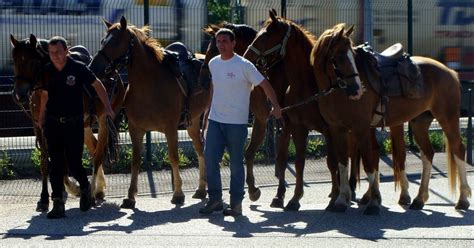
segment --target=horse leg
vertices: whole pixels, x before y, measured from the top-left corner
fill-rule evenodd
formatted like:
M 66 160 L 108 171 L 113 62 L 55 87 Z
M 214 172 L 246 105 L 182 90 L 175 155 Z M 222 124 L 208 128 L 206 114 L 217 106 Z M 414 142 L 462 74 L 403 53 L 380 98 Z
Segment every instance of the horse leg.
M 203 151 L 203 144 L 200 137 L 200 130 L 199 119 L 194 119 L 196 120 L 192 120 L 192 125 L 188 127 L 187 131 L 192 140 L 192 142 L 198 157 L 199 169 L 199 184 L 192 198 L 197 199 L 205 199 L 207 194 L 206 189 L 207 179 L 206 181 L 205 167 L 205 163 Z
M 456 183 L 456 169 L 459 177 L 460 185 L 460 192 L 459 199 L 455 207 L 457 209 L 467 210 L 469 208 L 470 204 L 467 198 L 471 196 L 471 189 L 467 181 L 466 170 L 465 153 L 465 149 L 462 143 L 459 128 L 459 117 L 455 118 L 439 118 L 435 116 L 438 120 L 447 138 L 446 150 L 448 159 L 448 171 L 451 190 L 455 191 Z
M 254 159 L 258 148 L 264 140 L 266 127 L 266 118 L 261 118 L 261 116 L 255 116 L 253 125 L 253 129 L 250 142 L 247 147 L 245 154 L 246 171 L 247 173 L 246 181 L 248 188 L 249 197 L 251 201 L 256 201 L 260 198 L 261 192 L 255 185 L 255 178 L 253 173 L 254 163 Z
M 90 126 L 85 126 L 84 131 L 84 142 L 92 158 L 92 163 L 94 167 L 92 174 L 91 181 L 91 195 L 93 199 L 97 198 L 98 199 L 103 199 L 105 195 L 104 194 L 103 189 L 105 188 L 105 184 L 106 183 L 102 184 L 102 188 L 97 186 L 99 180 L 96 180 L 102 177 L 103 179 L 103 176 L 98 175 L 99 173 L 96 168 L 96 165 L 98 162 L 97 156 L 94 156 L 94 154 L 97 154 L 98 148 L 98 144 L 97 140 L 93 134 L 92 129 Z M 103 175 L 103 171 L 99 174 Z
M 369 183 L 368 190 L 364 197 L 367 195 L 369 199 L 364 214 L 371 215 L 377 215 L 380 211 L 380 206 L 382 201 L 380 192 L 379 187 L 379 170 L 378 166 L 380 154 L 379 153 L 379 147 L 377 142 L 375 133 L 375 129 L 370 129 L 368 133 L 369 137 L 368 143 L 362 143 L 359 145 L 364 165 L 364 170 L 366 171 Z
M 333 211 L 338 212 L 344 212 L 350 204 L 351 196 L 351 192 L 348 179 L 348 156 L 347 131 L 339 128 L 331 127 L 330 129 L 331 135 L 334 139 L 333 145 L 337 158 L 338 163 L 339 179 L 340 184 L 339 189 L 339 194 L 334 204 Z
M 98 121 L 99 123 L 97 145 L 95 151 L 94 164 L 93 177 L 91 178 L 95 179 L 95 189 L 91 190 L 92 196 L 98 199 L 103 200 L 105 196 L 104 192 L 106 185 L 105 178 L 103 170 L 103 164 L 105 160 L 105 153 L 107 148 L 108 138 L 109 132 L 107 124 L 107 115 L 103 114 L 99 116 Z
M 303 126 L 295 126 L 292 131 L 293 141 L 295 145 L 296 151 L 295 165 L 296 171 L 296 184 L 293 197 L 288 203 L 285 208 L 286 211 L 298 211 L 301 206 L 299 202 L 302 197 L 304 193 L 303 184 L 303 179 L 305 162 L 305 158 L 307 143 L 308 130 Z
M 123 200 L 121 208 L 134 209 L 136 202 L 135 198 L 138 191 L 137 187 L 139 170 L 140 169 L 143 138 L 146 131 L 135 126 L 133 122 L 129 121 L 129 131 L 132 143 L 132 156 L 131 175 L 131 179 L 130 186 L 128 192 L 128 198 Z
M 179 169 L 178 143 L 177 130 L 173 129 L 174 130 L 166 130 L 165 135 L 167 140 L 168 148 L 168 154 L 172 169 L 172 172 L 174 188 L 173 196 L 171 202 L 173 204 L 180 205 L 184 204 L 185 196 L 182 190 L 182 180 L 180 176 Z
M 348 136 L 348 141 L 349 155 L 351 163 L 351 170 L 350 174 L 349 183 L 351 189 L 352 199 L 354 202 L 356 199 L 356 191 L 357 183 L 359 180 L 359 175 L 361 158 L 358 150 L 356 141 L 352 134 L 352 131 Z
M 39 129 L 35 127 L 35 131 L 39 143 L 40 157 L 40 167 L 42 179 L 42 188 L 41 192 L 40 199 L 37 203 L 36 211 L 43 212 L 48 211 L 49 207 L 49 203 L 48 180 L 48 157 L 46 145 L 45 138 Z
M 421 156 L 423 167 L 422 172 L 421 181 L 418 194 L 410 206 L 410 209 L 420 210 L 424 208 L 424 203 L 428 200 L 429 196 L 429 183 L 431 175 L 433 157 L 434 153 L 429 137 L 428 131 L 431 123 L 431 119 L 430 121 L 411 121 L 410 123 L 415 140 L 421 150 Z
M 391 126 L 390 129 L 391 143 L 393 162 L 394 179 L 395 185 L 395 190 L 399 185 L 401 190 L 398 205 L 410 205 L 411 201 L 411 198 L 408 191 L 409 186 L 408 179 L 406 175 L 405 167 L 406 155 L 406 151 L 404 137 L 404 125 L 399 125 L 397 126 Z
M 277 134 L 277 141 L 276 139 L 277 147 L 277 151 L 275 165 L 275 175 L 278 179 L 279 182 L 276 196 L 274 197 L 270 206 L 273 208 L 284 208 L 284 199 L 286 191 L 285 172 L 287 167 L 288 155 L 288 147 L 290 139 L 289 127 L 292 124 L 285 120 L 286 125 L 285 125 L 281 134 Z
M 332 137 L 331 137 L 329 132 L 325 132 L 324 136 L 325 136 L 328 155 L 327 153 L 327 160 L 326 160 L 329 171 L 330 169 L 331 176 L 332 188 L 329 197 L 331 198 L 326 210 L 331 211 L 333 211 L 334 205 L 335 202 L 339 194 L 339 176 L 336 155 L 334 151 L 334 147 L 332 143 L 333 142 Z M 353 176 L 354 176 L 352 167 L 351 168 L 351 180 Z M 351 192 L 352 190 L 352 184 L 351 186 Z M 351 166 L 354 166 L 352 163 Z M 354 187 L 355 189 L 355 184 Z

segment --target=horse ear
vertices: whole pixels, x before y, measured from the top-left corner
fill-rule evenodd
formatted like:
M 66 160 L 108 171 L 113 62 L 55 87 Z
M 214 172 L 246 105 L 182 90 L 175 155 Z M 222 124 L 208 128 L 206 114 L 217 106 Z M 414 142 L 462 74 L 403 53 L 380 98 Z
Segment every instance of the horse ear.
M 277 17 L 276 13 L 272 12 L 275 10 L 270 10 L 269 13 L 270 19 L 271 17 L 272 22 L 277 22 L 277 18 L 276 15 Z
M 345 36 L 349 37 L 353 32 L 354 30 L 354 25 L 350 25 L 352 26 L 345 32 Z
M 11 44 L 14 48 L 15 47 L 19 46 L 19 42 L 11 33 L 10 36 Z
M 271 10 L 275 16 L 277 16 L 277 12 L 273 7 Z
M 124 30 L 127 28 L 127 21 L 123 15 L 120 20 L 121 29 Z
M 36 48 L 37 40 L 36 36 L 32 34 L 30 34 L 30 40 L 29 38 L 30 42 L 30 46 L 33 48 Z
M 335 36 L 337 40 L 338 40 L 344 36 L 344 28 L 343 28 L 335 35 L 337 36 Z
M 109 22 L 103 18 L 102 17 L 102 22 L 103 22 L 107 29 L 107 30 L 110 29 L 110 28 L 113 24 Z

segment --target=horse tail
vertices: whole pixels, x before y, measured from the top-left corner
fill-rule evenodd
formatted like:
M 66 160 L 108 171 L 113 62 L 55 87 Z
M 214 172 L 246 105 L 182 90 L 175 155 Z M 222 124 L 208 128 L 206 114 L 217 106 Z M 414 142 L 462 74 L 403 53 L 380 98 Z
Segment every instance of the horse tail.
M 457 176 L 457 166 L 454 157 L 454 155 L 448 141 L 447 140 L 446 135 L 443 135 L 445 146 L 446 144 L 446 150 L 448 166 L 448 172 L 449 184 L 451 192 L 455 192 L 456 188 L 457 180 L 456 174 Z
M 64 179 L 63 179 L 65 187 L 66 192 L 69 194 L 77 197 L 80 196 L 81 191 L 78 185 L 71 181 L 68 176 L 64 176 Z

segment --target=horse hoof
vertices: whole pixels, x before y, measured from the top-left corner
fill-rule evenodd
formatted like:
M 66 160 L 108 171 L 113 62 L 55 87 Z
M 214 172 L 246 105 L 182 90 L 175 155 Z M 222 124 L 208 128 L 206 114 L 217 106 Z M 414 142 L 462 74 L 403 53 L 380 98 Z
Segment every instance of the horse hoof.
M 370 197 L 368 195 L 364 194 L 364 196 L 359 200 L 359 204 L 362 205 L 367 205 L 369 203 Z
M 401 196 L 399 199 L 398 204 L 402 206 L 409 206 L 411 203 L 411 197 L 409 196 Z
M 49 210 L 49 202 L 44 203 L 42 202 L 37 202 L 37 204 L 36 211 L 39 212 L 45 212 Z
M 203 190 L 197 189 L 195 193 L 193 194 L 192 198 L 195 199 L 201 199 L 201 200 L 205 199 L 207 195 L 207 191 L 205 190 Z
M 95 199 L 99 201 L 103 201 L 105 198 L 105 193 L 103 192 L 97 192 L 95 195 Z
M 277 198 L 273 198 L 272 202 L 270 206 L 270 207 L 275 208 L 284 208 L 284 203 L 283 199 Z
M 183 205 L 185 200 L 185 196 L 183 195 L 181 196 L 173 196 L 171 200 L 171 203 L 177 205 Z
M 290 201 L 284 209 L 286 211 L 298 211 L 300 207 L 301 206 L 299 202 L 295 201 Z
M 459 200 L 455 207 L 456 210 L 468 210 L 468 209 L 470 205 L 470 203 L 468 201 L 464 200 Z
M 249 197 L 252 202 L 253 202 L 257 201 L 260 197 L 261 196 L 261 192 L 259 188 L 255 188 L 257 189 L 253 192 L 250 192 L 249 190 Z
M 409 207 L 409 209 L 416 210 L 422 210 L 424 206 L 424 203 L 422 201 L 415 199 Z
M 369 207 L 368 205 L 364 211 L 364 215 L 379 215 L 380 211 L 380 207 L 377 205 L 369 205 Z
M 119 207 L 126 209 L 134 209 L 135 207 L 136 201 L 131 199 L 124 199 L 122 205 Z

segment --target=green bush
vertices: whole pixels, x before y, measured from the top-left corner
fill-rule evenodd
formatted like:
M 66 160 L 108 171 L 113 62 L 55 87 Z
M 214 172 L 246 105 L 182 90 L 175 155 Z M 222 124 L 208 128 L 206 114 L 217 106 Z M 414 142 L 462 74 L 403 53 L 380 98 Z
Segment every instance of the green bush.
M 0 158 L 0 179 L 10 179 L 15 177 L 15 174 L 13 170 L 13 164 L 7 152 L 5 151 L 3 151 Z

